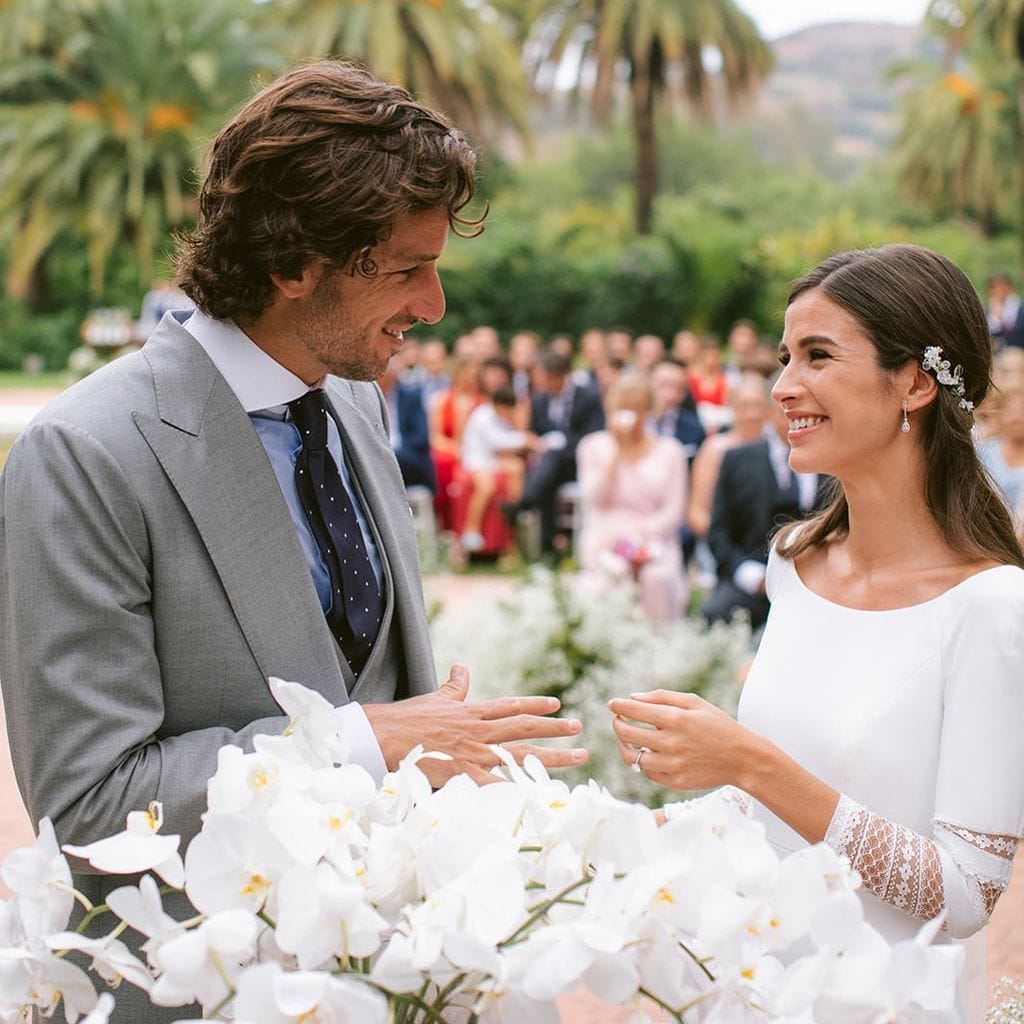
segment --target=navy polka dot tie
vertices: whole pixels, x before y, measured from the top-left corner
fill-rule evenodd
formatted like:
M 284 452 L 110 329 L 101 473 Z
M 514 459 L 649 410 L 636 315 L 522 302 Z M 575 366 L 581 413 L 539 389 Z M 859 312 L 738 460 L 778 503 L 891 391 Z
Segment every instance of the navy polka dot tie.
M 287 405 L 299 431 L 302 447 L 296 458 L 295 471 L 298 494 L 330 575 L 332 602 L 326 614 L 328 623 L 354 673 L 358 675 L 366 662 L 380 626 L 382 615 L 381 597 L 353 505 L 333 458 L 327 448 L 327 412 L 323 390 L 314 390 Z

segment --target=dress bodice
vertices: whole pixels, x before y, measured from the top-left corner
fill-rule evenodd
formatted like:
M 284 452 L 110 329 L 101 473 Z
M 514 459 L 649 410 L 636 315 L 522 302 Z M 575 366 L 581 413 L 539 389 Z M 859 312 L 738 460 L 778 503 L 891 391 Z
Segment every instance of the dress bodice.
M 965 896 L 946 877 L 956 871 L 986 880 L 999 872 L 998 850 L 979 849 L 989 836 L 1019 837 L 1024 827 L 1024 748 L 1019 739 L 1019 724 L 1024 718 L 1024 570 L 1006 565 L 981 571 L 929 601 L 902 608 L 875 612 L 849 608 L 819 597 L 802 582 L 794 564 L 772 551 L 766 584 L 773 606 L 737 712 L 742 723 L 770 739 L 805 768 L 873 814 L 930 840 L 936 835 L 950 913 L 968 913 Z M 911 937 L 922 923 L 867 891 L 864 904 L 868 920 L 892 941 Z M 755 806 L 770 839 L 780 850 L 791 851 L 806 844 L 793 830 L 763 807 Z

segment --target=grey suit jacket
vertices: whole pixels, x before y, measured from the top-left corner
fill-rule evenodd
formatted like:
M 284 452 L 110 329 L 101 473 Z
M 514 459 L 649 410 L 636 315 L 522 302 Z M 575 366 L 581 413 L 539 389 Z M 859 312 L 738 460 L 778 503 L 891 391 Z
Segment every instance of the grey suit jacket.
M 119 359 L 69 390 L 46 408 L 16 441 L 0 482 L 0 676 L 17 779 L 32 819 L 51 816 L 61 842 L 86 843 L 123 829 L 127 811 L 163 801 L 166 832 L 194 836 L 219 747 L 231 742 L 248 748 L 255 733 L 280 731 L 286 724 L 266 685 L 269 675 L 302 682 L 338 705 L 348 700 L 341 661 L 327 626 L 290 516 L 262 444 L 240 403 L 192 336 L 168 315 L 141 352 Z M 424 693 L 436 686 L 409 507 L 385 426 L 383 400 L 375 384 L 332 380 L 328 389 L 352 468 L 379 541 L 388 579 L 389 635 L 379 641 L 388 654 L 369 664 L 351 697 L 365 703 Z

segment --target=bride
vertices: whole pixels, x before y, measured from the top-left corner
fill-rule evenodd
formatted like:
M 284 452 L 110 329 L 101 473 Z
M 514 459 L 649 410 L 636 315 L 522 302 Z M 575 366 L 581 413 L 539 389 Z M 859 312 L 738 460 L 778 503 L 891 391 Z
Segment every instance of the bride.
M 967 277 L 944 257 L 912 245 L 891 245 L 833 256 L 798 281 L 790 293 L 780 354 L 783 367 L 772 393 L 789 418 L 790 464 L 797 471 L 831 474 L 838 482 L 830 506 L 809 520 L 786 527 L 776 536 L 766 578 L 772 611 L 742 695 L 737 721 L 693 695 L 660 690 L 610 702 L 623 760 L 666 787 L 688 791 L 732 784 L 749 793 L 773 843 L 785 852 L 823 840 L 847 856 L 864 881 L 866 918 L 891 941 L 911 937 L 922 922 L 945 913 L 945 937 L 965 939 L 982 929 L 1007 883 L 1024 820 L 1024 559 L 1007 511 L 979 463 L 971 439 L 972 413 L 989 388 L 991 349 L 984 312 Z

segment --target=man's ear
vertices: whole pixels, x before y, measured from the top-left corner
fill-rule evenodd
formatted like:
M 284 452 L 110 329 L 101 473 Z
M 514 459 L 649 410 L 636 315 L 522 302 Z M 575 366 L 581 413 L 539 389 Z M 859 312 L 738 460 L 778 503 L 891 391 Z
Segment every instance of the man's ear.
M 913 375 L 908 382 L 908 387 L 905 393 L 906 408 L 911 411 L 927 407 L 935 400 L 938 392 L 938 383 L 933 375 L 919 366 L 915 366 Z
M 273 273 L 269 274 L 270 279 L 282 298 L 290 300 L 307 298 L 319 283 L 323 276 L 325 268 L 321 261 L 314 261 L 303 268 L 301 275 L 297 278 L 286 277 L 282 275 Z

